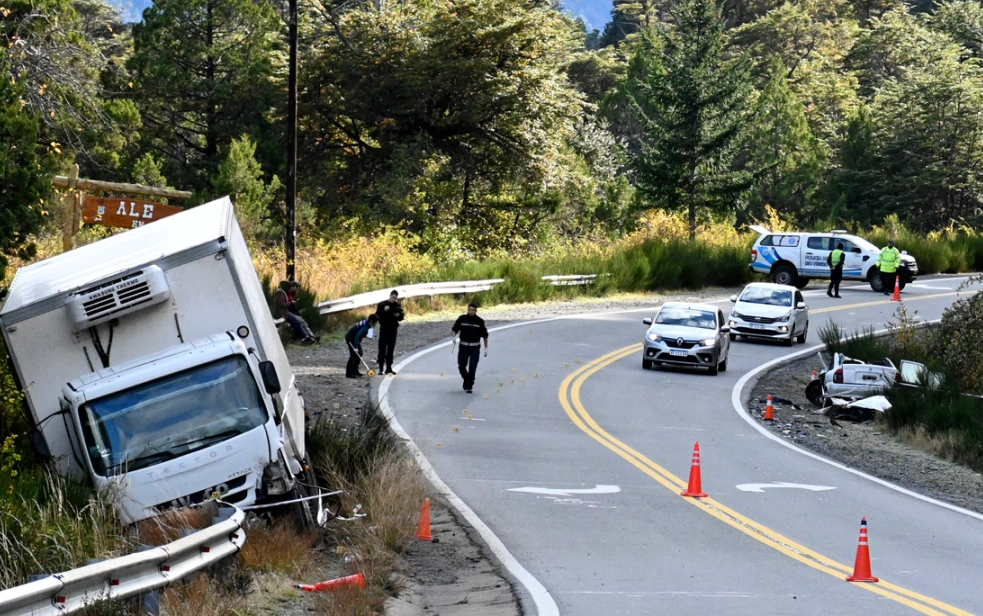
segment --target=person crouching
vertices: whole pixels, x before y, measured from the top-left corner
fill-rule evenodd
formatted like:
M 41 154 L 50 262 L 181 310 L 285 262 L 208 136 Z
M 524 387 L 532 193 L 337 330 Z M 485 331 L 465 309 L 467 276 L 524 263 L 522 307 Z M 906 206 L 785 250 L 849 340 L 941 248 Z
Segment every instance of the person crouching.
M 345 337 L 349 352 L 349 357 L 346 368 L 346 378 L 358 378 L 363 376 L 359 371 L 359 365 L 363 354 L 361 344 L 362 339 L 366 337 L 372 338 L 373 327 L 378 322 L 378 318 L 374 313 L 366 319 L 359 321 L 348 330 Z

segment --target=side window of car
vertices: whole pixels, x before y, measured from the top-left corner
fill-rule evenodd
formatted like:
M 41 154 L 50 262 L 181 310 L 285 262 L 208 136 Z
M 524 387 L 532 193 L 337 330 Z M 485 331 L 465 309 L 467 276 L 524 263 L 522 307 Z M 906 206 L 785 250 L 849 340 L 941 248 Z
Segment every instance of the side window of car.
M 769 235 L 762 238 L 759 245 L 764 246 L 773 246 L 774 242 L 775 236 Z
M 781 246 L 796 247 L 799 245 L 799 236 L 795 235 L 789 235 L 785 236 L 782 236 L 780 244 Z
M 822 250 L 831 250 L 830 244 L 831 242 L 831 238 L 821 237 L 810 237 L 807 241 L 807 246 L 809 249 Z
M 860 248 L 856 246 L 851 242 L 847 240 L 841 240 L 843 247 L 844 252 L 851 253 L 860 253 L 862 252 Z
M 718 326 L 722 328 L 725 324 L 723 313 L 718 309 L 717 316 Z
M 794 301 L 796 306 L 800 303 L 803 303 L 804 301 L 802 294 L 798 291 L 795 292 L 795 297 Z

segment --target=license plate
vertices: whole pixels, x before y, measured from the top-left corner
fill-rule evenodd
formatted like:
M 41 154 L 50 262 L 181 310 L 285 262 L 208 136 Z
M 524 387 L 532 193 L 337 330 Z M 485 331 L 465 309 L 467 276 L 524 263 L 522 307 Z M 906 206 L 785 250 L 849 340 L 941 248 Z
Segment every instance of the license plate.
M 688 355 L 688 352 L 684 350 L 670 350 L 670 355 L 673 356 L 677 356 L 684 357 Z
M 767 328 L 765 324 L 753 323 L 749 323 L 749 327 L 755 329 L 765 329 Z

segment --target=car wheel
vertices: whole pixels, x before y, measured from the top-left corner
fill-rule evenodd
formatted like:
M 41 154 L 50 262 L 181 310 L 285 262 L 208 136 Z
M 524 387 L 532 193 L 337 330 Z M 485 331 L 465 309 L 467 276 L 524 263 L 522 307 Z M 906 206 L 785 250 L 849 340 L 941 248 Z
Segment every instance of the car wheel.
M 737 339 L 737 335 L 732 333 L 728 335 L 730 336 L 729 337 L 730 341 L 734 341 Z
M 774 283 L 785 285 L 793 285 L 797 278 L 796 270 L 792 265 L 784 264 L 775 267 L 772 271 L 772 278 Z
M 823 388 L 821 379 L 817 378 L 809 382 L 806 387 L 805 392 L 807 399 L 814 405 L 819 407 L 823 406 Z
M 721 372 L 726 372 L 728 360 L 726 359 L 725 359 L 719 364 L 718 369 Z
M 881 293 L 884 291 L 884 286 L 880 276 L 879 270 L 875 267 L 871 267 L 868 273 L 868 280 L 871 287 L 873 291 Z
M 651 360 L 643 359 L 642 362 L 642 366 L 644 370 L 651 370 L 653 367 L 654 362 Z
M 714 376 L 718 375 L 718 367 L 715 363 L 713 366 L 709 367 L 708 372 L 709 370 L 709 375 Z
M 806 341 L 809 328 L 809 326 L 808 322 L 807 322 L 805 327 L 800 335 L 796 338 L 799 343 L 805 343 Z
M 793 346 L 794 342 L 794 332 L 789 334 L 788 338 L 782 340 L 783 345 L 789 347 Z

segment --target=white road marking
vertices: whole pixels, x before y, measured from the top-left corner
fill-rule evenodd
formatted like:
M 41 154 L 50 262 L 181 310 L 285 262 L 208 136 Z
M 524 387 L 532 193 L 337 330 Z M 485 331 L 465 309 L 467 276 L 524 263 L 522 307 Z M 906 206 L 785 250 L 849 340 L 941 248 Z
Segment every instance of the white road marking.
M 574 494 L 610 494 L 620 492 L 620 487 L 615 485 L 597 485 L 593 488 L 587 489 L 557 489 L 533 487 L 513 488 L 508 490 L 510 491 L 558 496 L 568 496 Z
M 799 484 L 780 482 L 774 482 L 770 483 L 746 484 L 740 484 L 736 486 L 740 491 L 763 493 L 765 488 L 789 488 L 802 489 L 812 491 L 823 491 L 837 489 L 834 487 L 822 486 L 803 484 Z

